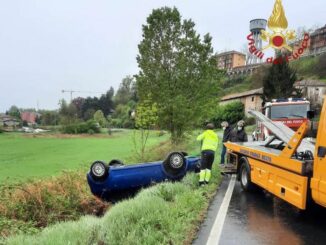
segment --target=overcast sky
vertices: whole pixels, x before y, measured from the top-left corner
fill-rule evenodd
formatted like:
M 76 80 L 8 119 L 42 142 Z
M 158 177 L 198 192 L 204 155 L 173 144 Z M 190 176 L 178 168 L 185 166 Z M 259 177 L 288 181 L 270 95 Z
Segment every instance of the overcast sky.
M 249 32 L 249 21 L 254 18 L 268 18 L 271 13 L 275 0 L 176 0 L 172 1 L 154 0 L 123 0 L 117 1 L 107 0 L 1 0 L 0 9 L 0 111 L 5 112 L 12 104 L 21 107 L 36 107 L 38 102 L 40 109 L 57 109 L 59 99 L 64 98 L 69 100 L 70 95 L 61 93 L 61 89 L 67 89 L 100 92 L 106 92 L 112 85 L 116 90 L 122 78 L 128 75 L 136 74 L 138 69 L 135 57 L 138 52 L 137 46 L 141 39 L 142 27 L 153 8 L 158 8 L 164 6 L 177 7 L 184 18 L 191 18 L 196 24 L 196 30 L 202 35 L 209 32 L 213 38 L 214 51 L 232 50 L 241 50 L 246 42 L 246 37 Z M 322 26 L 326 24 L 325 14 L 326 6 L 326 0 L 299 1 L 295 0 L 283 0 L 284 5 L 290 28 L 295 29 L 300 26 L 310 27 L 316 25 Z M 97 94 L 74 94 L 74 96 L 93 96 Z

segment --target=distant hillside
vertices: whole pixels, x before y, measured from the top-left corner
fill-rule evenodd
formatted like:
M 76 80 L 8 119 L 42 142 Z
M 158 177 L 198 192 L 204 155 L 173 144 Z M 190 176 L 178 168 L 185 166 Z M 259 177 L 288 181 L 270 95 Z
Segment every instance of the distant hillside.
M 291 62 L 291 67 L 297 70 L 297 75 L 299 80 L 307 79 L 311 79 L 318 80 L 326 81 L 326 54 L 323 54 L 325 55 L 314 57 L 308 57 L 302 58 L 296 61 Z
M 228 94 L 244 92 L 249 90 L 258 88 L 262 87 L 262 82 L 265 75 L 268 71 L 269 65 L 263 65 L 255 71 L 254 74 L 247 76 L 231 77 L 225 77 L 222 87 L 221 96 L 227 95 Z M 314 57 L 305 57 L 290 63 L 291 67 L 295 69 L 297 73 L 298 80 L 310 79 L 314 80 L 318 80 L 326 82 L 326 53 L 325 55 Z
M 251 89 L 252 89 L 252 83 L 251 76 L 240 76 L 242 77 L 232 78 L 226 78 L 223 83 L 223 88 L 221 92 L 221 96 L 223 96 L 229 94 L 237 93 L 247 91 Z

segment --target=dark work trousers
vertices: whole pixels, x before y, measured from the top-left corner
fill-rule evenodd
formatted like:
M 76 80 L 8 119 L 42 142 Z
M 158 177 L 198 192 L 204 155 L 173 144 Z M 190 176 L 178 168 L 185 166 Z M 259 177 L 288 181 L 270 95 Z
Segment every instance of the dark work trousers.
M 223 145 L 221 155 L 221 164 L 225 164 L 225 159 L 226 151 L 226 147 L 224 145 L 223 143 Z
M 201 170 L 209 169 L 210 170 L 212 169 L 212 165 L 214 161 L 215 153 L 214 151 L 210 150 L 205 150 L 201 152 Z

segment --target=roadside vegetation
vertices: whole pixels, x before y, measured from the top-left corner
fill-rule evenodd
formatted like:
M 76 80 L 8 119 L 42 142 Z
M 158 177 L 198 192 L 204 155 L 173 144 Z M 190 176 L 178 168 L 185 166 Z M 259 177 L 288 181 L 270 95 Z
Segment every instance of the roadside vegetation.
M 1 180 L 0 190 L 0 236 L 5 237 L 18 233 L 32 234 L 49 225 L 62 221 L 75 220 L 86 214 L 101 216 L 110 205 L 96 198 L 90 193 L 86 178 L 86 174 L 92 161 L 99 159 L 107 161 L 114 159 L 120 159 L 127 163 L 137 163 L 139 159 L 135 155 L 135 147 L 132 140 L 134 132 L 125 130 L 115 133 L 111 136 L 105 135 L 94 136 L 82 135 L 73 136 L 57 134 L 49 134 L 39 135 L 4 133 L 0 138 L 0 147 L 5 150 L 0 152 Z M 161 134 L 157 131 L 149 131 L 146 156 L 149 161 L 154 154 L 155 160 L 159 160 L 162 155 L 172 149 L 167 143 L 167 134 Z M 36 171 L 39 167 L 41 171 Z
M 12 237 L 5 241 L 5 244 L 104 244 L 191 244 L 202 220 L 204 219 L 209 203 L 215 192 L 220 181 L 220 174 L 218 169 L 215 164 L 213 171 L 212 181 L 208 186 L 202 187 L 198 187 L 198 176 L 195 174 L 188 174 L 181 182 L 175 183 L 168 182 L 159 184 L 143 190 L 137 194 L 135 198 L 120 202 L 115 205 L 102 217 L 86 216 L 77 221 L 62 222 L 46 228 L 42 231 L 34 235 L 28 235 L 24 234 Z
M 213 178 L 213 182 L 208 186 L 201 188 L 197 186 L 197 176 L 193 174 L 189 175 L 180 183 L 165 183 L 157 185 L 142 191 L 133 199 L 123 201 L 117 204 L 113 207 L 101 218 L 89 216 L 84 217 L 76 222 L 67 222 L 48 227 L 38 234 L 30 236 L 23 235 L 11 238 L 5 244 L 102 244 L 190 244 L 200 223 L 203 219 L 211 197 L 215 193 L 217 184 L 219 180 L 218 173 L 215 168 Z
M 102 215 L 110 205 L 92 196 L 85 180 L 85 171 L 75 171 L 73 172 L 66 172 L 59 176 L 46 179 L 47 180 L 34 181 L 23 184 L 19 184 L 3 185 L 0 189 L 0 237 L 7 237 L 16 233 L 32 234 L 37 232 L 42 228 L 60 221 L 71 220 L 75 220 L 82 216 L 87 214 L 94 215 Z
M 88 240 L 105 244 L 121 244 L 124 240 L 126 244 L 154 244 L 157 239 L 162 244 L 169 244 L 172 240 L 174 244 L 181 244 L 185 241 L 191 242 L 199 223 L 203 218 L 210 199 L 215 192 L 220 179 L 219 171 L 216 167 L 213 172 L 213 182 L 207 187 L 201 189 L 197 186 L 198 176 L 190 173 L 181 183 L 164 183 L 142 191 L 133 199 L 127 200 L 117 204 L 104 215 L 104 217 L 100 218 L 111 205 L 96 198 L 91 194 L 85 179 L 86 168 L 80 171 L 66 172 L 53 178 L 19 184 L 6 185 L 1 188 L 0 209 L 1 216 L 0 223 L 0 233 L 2 237 L 11 237 L 16 234 L 22 234 L 16 238 L 9 239 L 6 243 L 11 244 L 21 243 L 28 244 L 66 244 L 68 240 L 74 245 Z M 177 148 L 169 141 L 162 141 L 157 145 L 148 147 L 145 156 L 148 161 L 160 160 L 165 158 L 168 152 Z M 199 154 L 199 147 L 194 140 L 195 134 L 187 135 L 188 142 L 178 146 L 178 150 L 187 151 L 192 155 Z M 131 155 L 128 160 L 132 162 L 137 159 L 137 155 Z M 216 163 L 220 159 L 217 154 Z M 110 229 L 106 227 L 119 227 Z

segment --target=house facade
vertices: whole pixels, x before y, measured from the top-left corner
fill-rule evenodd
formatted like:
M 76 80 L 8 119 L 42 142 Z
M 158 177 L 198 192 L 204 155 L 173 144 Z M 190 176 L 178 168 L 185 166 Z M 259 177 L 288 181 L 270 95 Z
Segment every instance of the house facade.
M 36 124 L 36 121 L 39 116 L 40 116 L 39 114 L 35 112 L 34 112 L 25 111 L 21 112 L 21 119 L 24 123 L 24 121 L 28 123 L 27 124 L 31 126 Z
M 0 126 L 3 127 L 15 127 L 19 126 L 20 122 L 19 120 L 15 118 L 8 115 L 2 114 L 0 114 Z
M 312 109 L 319 110 L 321 109 L 323 103 L 324 97 L 326 94 L 326 82 L 315 80 L 304 80 L 296 82 L 294 86 L 302 91 L 303 95 L 306 99 L 310 101 Z
M 312 54 L 318 54 L 325 53 L 326 51 L 326 24 L 325 26 L 316 30 L 310 35 L 311 39 L 310 52 Z
M 240 93 L 233 94 L 227 95 L 221 98 L 220 105 L 226 105 L 226 104 L 234 102 L 239 101 L 244 105 L 245 111 L 246 116 L 249 116 L 248 111 L 251 110 L 261 111 L 263 106 L 263 101 L 262 97 L 263 93 L 263 88 L 258 88 L 260 89 L 256 89 Z

